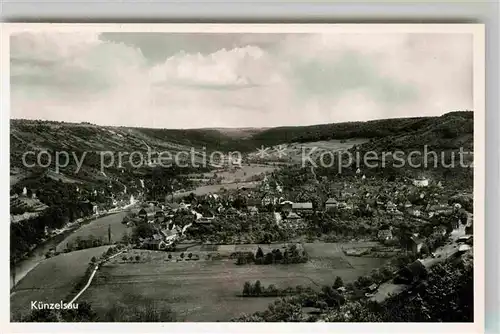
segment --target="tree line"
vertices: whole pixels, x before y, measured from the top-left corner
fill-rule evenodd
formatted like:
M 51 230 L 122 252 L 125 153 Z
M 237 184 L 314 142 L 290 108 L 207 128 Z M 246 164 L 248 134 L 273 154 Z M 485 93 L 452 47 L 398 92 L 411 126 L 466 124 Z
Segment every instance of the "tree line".
M 259 265 L 281 264 L 285 264 L 304 263 L 308 261 L 308 256 L 305 250 L 299 250 L 297 246 L 294 244 L 285 248 L 285 251 L 283 252 L 278 248 L 272 249 L 270 252 L 264 253 L 261 247 L 258 248 L 255 254 L 252 252 L 242 252 L 237 254 L 237 265 L 249 264 L 251 263 Z

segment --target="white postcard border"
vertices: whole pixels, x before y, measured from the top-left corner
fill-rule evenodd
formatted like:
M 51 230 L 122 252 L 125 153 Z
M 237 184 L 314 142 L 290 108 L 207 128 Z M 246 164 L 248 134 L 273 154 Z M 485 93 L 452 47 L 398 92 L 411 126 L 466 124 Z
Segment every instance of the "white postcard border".
M 206 333 L 235 332 L 244 333 L 267 332 L 284 332 L 295 333 L 313 330 L 318 333 L 350 333 L 354 332 L 407 333 L 476 333 L 484 331 L 484 284 L 485 280 L 484 251 L 485 210 L 484 206 L 485 192 L 485 32 L 484 24 L 184 24 L 91 24 L 2 23 L 1 45 L 1 118 L 1 140 L 3 158 L 1 180 L 4 189 L 8 189 L 10 183 L 7 172 L 9 157 L 9 77 L 9 35 L 14 32 L 29 31 L 55 31 L 74 32 L 78 31 L 111 32 L 144 32 L 241 33 L 245 32 L 262 33 L 358 33 L 368 34 L 389 33 L 471 33 L 474 37 L 474 161 L 475 166 L 474 181 L 474 316 L 474 323 L 286 323 L 145 323 L 138 324 L 124 323 L 78 323 L 72 324 L 52 323 L 48 324 L 34 323 L 9 323 L 9 303 L 4 302 L 1 307 L 2 319 L 0 327 L 1 332 L 23 333 L 34 332 L 42 333 L 91 331 L 98 333 L 120 332 L 124 333 L 169 332 Z M 8 221 L 9 203 L 8 193 L 4 191 L 0 200 L 4 222 Z M 4 246 L 9 244 L 8 224 L 4 223 L 2 237 Z M 9 272 L 5 269 L 1 281 L 4 286 L 9 285 Z M 9 257 L 6 249 L 2 254 L 3 267 L 7 268 Z M 8 301 L 5 287 L 1 292 Z

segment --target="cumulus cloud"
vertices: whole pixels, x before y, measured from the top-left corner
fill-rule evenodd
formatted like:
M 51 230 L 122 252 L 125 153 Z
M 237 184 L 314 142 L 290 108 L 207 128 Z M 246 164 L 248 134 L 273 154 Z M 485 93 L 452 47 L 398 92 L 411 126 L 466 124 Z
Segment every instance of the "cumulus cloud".
M 11 36 L 11 117 L 16 118 L 51 119 L 69 121 L 87 121 L 103 124 L 173 128 L 275 126 L 309 124 L 406 116 L 437 115 L 453 110 L 472 109 L 472 37 L 465 34 L 182 34 L 132 34 L 22 33 Z
M 279 73 L 273 70 L 274 63 L 265 52 L 258 47 L 252 46 L 247 46 L 242 48 L 235 48 L 230 50 L 222 49 L 206 56 L 199 53 L 193 54 L 187 54 L 183 52 L 169 58 L 164 62 L 153 67 L 150 72 L 150 76 L 154 83 L 163 83 L 167 84 L 178 83 L 183 83 L 196 85 L 215 86 L 232 86 L 263 85 L 271 84 L 279 80 Z

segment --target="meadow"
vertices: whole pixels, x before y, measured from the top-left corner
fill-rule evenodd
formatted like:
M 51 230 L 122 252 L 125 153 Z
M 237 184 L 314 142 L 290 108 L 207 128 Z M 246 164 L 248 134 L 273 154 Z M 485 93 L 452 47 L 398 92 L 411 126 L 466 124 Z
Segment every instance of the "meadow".
M 98 273 L 95 280 L 82 297 L 82 300 L 88 301 L 98 313 L 104 314 L 116 305 L 135 299 L 148 300 L 161 307 L 171 307 L 176 314 L 178 321 L 227 321 L 243 313 L 252 313 L 266 308 L 273 298 L 244 298 L 239 296 L 246 281 L 254 282 L 259 279 L 263 285 L 273 284 L 280 288 L 299 285 L 308 286 L 319 289 L 323 285 L 332 285 L 337 275 L 347 282 L 355 280 L 358 276 L 369 273 L 372 269 L 380 267 L 384 263 L 385 259 L 354 258 L 345 256 L 338 244 L 324 244 L 316 243 L 303 245 L 305 249 L 312 253 L 310 261 L 303 264 L 277 265 L 249 265 L 237 266 L 234 260 L 204 260 L 203 255 L 199 261 L 175 261 L 179 256 L 179 252 L 171 253 L 173 260 L 168 261 L 166 252 L 144 251 L 133 250 L 128 256 L 140 255 L 140 262 L 124 261 L 120 257 L 103 267 Z M 215 252 L 229 253 L 241 246 L 218 246 Z M 185 251 L 200 255 L 210 252 L 196 246 Z
M 132 229 L 121 223 L 127 212 L 120 212 L 118 213 L 96 219 L 87 224 L 84 225 L 78 229 L 57 245 L 56 250 L 60 252 L 64 250 L 68 242 L 73 243 L 77 237 L 84 239 L 88 238 L 91 235 L 97 238 L 102 238 L 106 243 L 108 240 L 108 228 L 111 227 L 111 240 L 112 242 L 120 241 L 125 233 L 131 234 Z
M 242 164 L 241 167 L 237 169 L 221 170 L 200 174 L 191 174 L 187 175 L 190 179 L 204 180 L 208 180 L 216 175 L 223 178 L 220 184 L 206 185 L 197 186 L 196 189 L 174 193 L 174 197 L 182 197 L 193 193 L 199 196 L 211 193 L 216 193 L 221 191 L 221 189 L 234 189 L 246 187 L 247 188 L 253 188 L 257 186 L 256 182 L 250 180 L 255 176 L 270 172 L 271 172 L 277 168 L 269 165 L 249 164 Z
M 268 161 L 283 160 L 294 163 L 301 163 L 303 159 L 303 155 L 306 155 L 310 153 L 310 158 L 317 158 L 324 152 L 334 152 L 343 151 L 349 149 L 355 145 L 361 145 L 369 140 L 362 138 L 350 138 L 352 139 L 340 140 L 331 140 L 302 143 L 288 143 L 271 147 L 266 152 L 264 159 Z M 253 152 L 249 154 L 249 159 L 251 160 L 260 158 L 258 152 Z
M 236 180 L 244 181 L 248 180 L 253 177 L 265 173 L 272 172 L 275 168 L 275 167 L 267 165 L 249 164 L 251 165 L 242 164 L 241 167 L 242 168 L 221 171 L 217 171 L 203 174 L 204 176 L 209 178 L 214 176 L 215 173 L 219 177 L 223 177 L 223 183 L 232 183 L 238 181 Z
M 11 292 L 10 300 L 11 314 L 16 315 L 30 312 L 30 301 L 59 302 L 62 300 L 66 302 L 65 298 L 71 293 L 76 282 L 82 278 L 92 257 L 100 257 L 110 246 L 102 246 L 63 254 L 50 258 L 41 262 L 22 279 Z
M 226 258 L 235 251 L 255 251 L 259 246 L 266 252 L 284 245 L 280 244 L 264 245 L 205 245 L 185 244 L 182 251 L 168 252 L 141 250 L 133 250 L 115 258 L 101 267 L 89 288 L 81 297 L 80 301 L 88 301 L 97 313 L 104 318 L 107 312 L 118 306 L 125 306 L 139 300 L 156 304 L 160 308 L 170 308 L 175 312 L 177 321 L 227 321 L 244 313 L 251 313 L 266 309 L 275 297 L 247 298 L 240 297 L 243 285 L 247 281 L 254 282 L 258 280 L 265 286 L 273 284 L 280 288 L 292 287 L 299 285 L 320 289 L 324 285 L 332 285 L 337 275 L 346 283 L 353 281 L 359 276 L 369 273 L 372 269 L 380 267 L 386 260 L 377 258 L 362 258 L 345 256 L 342 250 L 346 247 L 360 247 L 360 243 L 315 243 L 302 244 L 311 259 L 307 263 L 283 265 L 236 265 L 235 260 Z M 82 277 L 92 256 L 100 256 L 109 246 L 104 246 L 63 254 L 43 261 L 24 278 L 18 284 L 11 295 L 11 303 L 12 315 L 28 312 L 31 301 L 60 301 L 67 297 L 71 292 L 75 283 Z M 188 253 L 197 254 L 201 260 L 186 260 Z M 206 259 L 207 254 L 223 256 L 221 260 Z

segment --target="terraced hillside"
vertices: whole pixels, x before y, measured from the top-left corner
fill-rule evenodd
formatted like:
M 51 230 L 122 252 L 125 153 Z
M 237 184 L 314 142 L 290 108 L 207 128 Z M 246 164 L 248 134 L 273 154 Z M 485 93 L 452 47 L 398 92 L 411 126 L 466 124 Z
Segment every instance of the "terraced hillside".
M 430 146 L 445 149 L 463 146 L 472 148 L 473 130 L 473 112 L 465 112 L 451 112 L 439 117 L 426 117 L 387 119 L 362 122 L 335 123 L 310 126 L 281 127 L 262 129 L 154 129 L 101 126 L 85 123 L 78 124 L 42 121 L 12 120 L 10 137 L 11 145 L 11 167 L 22 167 L 22 154 L 30 150 L 37 151 L 46 150 L 53 152 L 65 150 L 77 153 L 103 151 L 113 151 L 128 152 L 153 150 L 160 151 L 168 151 L 174 154 L 179 151 L 189 151 L 193 148 L 201 154 L 202 149 L 209 151 L 217 150 L 227 152 L 235 150 L 251 152 L 262 145 L 268 147 L 282 144 L 315 142 L 336 140 L 341 141 L 356 138 L 372 142 L 364 148 L 377 149 L 389 146 L 393 148 L 411 148 L 424 143 Z
M 473 112 L 453 112 L 428 120 L 423 120 L 409 125 L 402 129 L 382 138 L 374 140 L 362 146 L 363 150 L 373 150 L 378 151 L 390 149 L 394 150 L 398 149 L 405 150 L 419 149 L 425 144 L 431 149 L 438 151 L 447 150 L 455 150 L 461 147 L 465 150 L 473 150 L 474 128 Z

